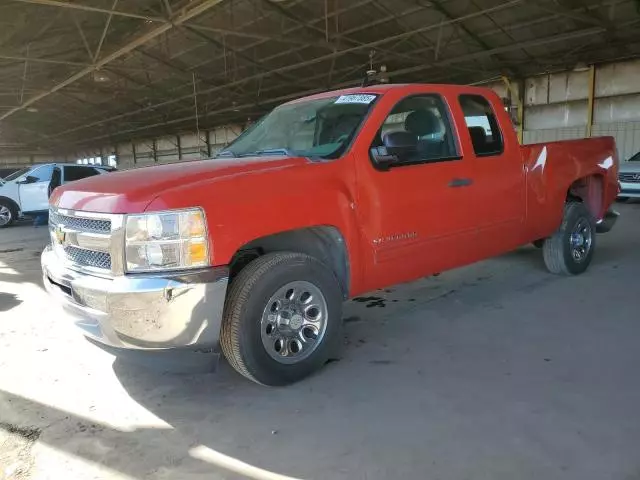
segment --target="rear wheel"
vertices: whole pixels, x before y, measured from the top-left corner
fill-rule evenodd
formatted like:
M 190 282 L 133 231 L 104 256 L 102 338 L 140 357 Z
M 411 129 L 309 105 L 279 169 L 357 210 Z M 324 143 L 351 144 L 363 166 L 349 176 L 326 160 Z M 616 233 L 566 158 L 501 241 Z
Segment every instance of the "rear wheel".
M 588 267 L 591 262 L 594 253 L 596 242 L 596 230 L 593 217 L 582 202 L 568 202 L 564 209 L 564 216 L 561 226 L 555 234 L 546 240 L 543 246 L 543 253 L 545 264 L 551 273 L 563 275 L 575 275 L 583 273 Z
M 6 227 L 12 224 L 17 218 L 18 213 L 14 204 L 6 200 L 0 200 L 0 228 Z
M 221 333 L 221 346 L 227 360 L 239 373 L 256 382 L 266 385 L 285 385 L 299 381 L 322 367 L 339 346 L 341 338 L 341 323 L 342 295 L 337 281 L 332 271 L 316 259 L 307 255 L 295 253 L 277 253 L 263 256 L 255 260 L 242 270 L 232 282 L 226 303 Z

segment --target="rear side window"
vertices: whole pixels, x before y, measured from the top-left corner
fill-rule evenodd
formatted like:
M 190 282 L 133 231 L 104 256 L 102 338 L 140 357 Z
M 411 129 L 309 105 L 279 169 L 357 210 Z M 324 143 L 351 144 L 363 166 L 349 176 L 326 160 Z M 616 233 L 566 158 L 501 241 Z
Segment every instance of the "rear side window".
M 486 98 L 479 95 L 461 95 L 459 100 L 464 114 L 466 123 L 476 156 L 493 156 L 500 155 L 503 151 L 503 137 L 494 111 Z
M 65 182 L 75 181 L 97 175 L 100 173 L 93 167 L 67 166 L 65 169 Z

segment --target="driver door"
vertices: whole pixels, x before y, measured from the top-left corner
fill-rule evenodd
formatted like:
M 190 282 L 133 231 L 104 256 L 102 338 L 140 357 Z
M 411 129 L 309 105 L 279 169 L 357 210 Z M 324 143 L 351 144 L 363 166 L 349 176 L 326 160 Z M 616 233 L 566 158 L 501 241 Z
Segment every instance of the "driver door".
M 24 178 L 19 181 L 19 196 L 21 209 L 23 213 L 42 211 L 48 210 L 48 187 L 53 171 L 53 165 L 46 165 L 36 168 L 29 172 Z M 33 181 L 26 181 L 28 179 Z
M 417 138 L 418 146 L 413 158 L 390 168 L 379 168 L 372 157 L 359 162 L 358 180 L 359 210 L 366 240 L 372 250 L 373 260 L 369 271 L 365 273 L 368 289 L 408 281 L 466 263 L 473 255 L 473 245 L 476 233 L 472 214 L 474 190 L 472 164 L 460 155 L 455 131 L 447 103 L 438 94 L 424 94 L 406 96 L 391 109 L 375 137 L 372 147 L 380 146 L 391 132 L 404 132 Z

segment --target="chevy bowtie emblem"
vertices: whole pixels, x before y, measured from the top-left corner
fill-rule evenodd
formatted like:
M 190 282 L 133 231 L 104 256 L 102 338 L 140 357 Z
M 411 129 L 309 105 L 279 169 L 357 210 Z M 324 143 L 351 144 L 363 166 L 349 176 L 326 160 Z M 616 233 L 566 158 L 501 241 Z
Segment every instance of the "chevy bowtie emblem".
M 57 240 L 60 244 L 64 243 L 64 242 L 66 238 L 66 234 L 61 226 L 57 226 L 54 232 L 54 233 Z

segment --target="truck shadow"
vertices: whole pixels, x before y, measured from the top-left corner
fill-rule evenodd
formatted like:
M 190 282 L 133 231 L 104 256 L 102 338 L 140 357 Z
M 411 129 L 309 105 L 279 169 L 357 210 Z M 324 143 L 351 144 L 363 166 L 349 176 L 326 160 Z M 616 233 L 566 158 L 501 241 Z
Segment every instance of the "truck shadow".
M 478 310 L 483 316 L 469 332 L 476 332 L 485 321 L 497 322 L 509 330 L 516 327 L 513 317 L 503 312 L 502 301 L 514 294 L 531 293 L 559 279 L 531 268 L 530 262 L 538 262 L 539 252 L 532 248 L 515 254 L 523 261 L 499 259 L 488 265 L 480 264 L 406 285 L 372 293 L 345 304 L 344 312 L 345 330 L 344 347 L 340 361 L 330 363 L 318 374 L 300 383 L 282 388 L 267 388 L 254 384 L 240 376 L 222 359 L 216 374 L 181 375 L 155 371 L 118 359 L 113 364 L 114 373 L 130 397 L 196 443 L 267 470 L 303 478 L 317 477 L 323 471 L 322 478 L 354 478 L 357 466 L 345 473 L 339 469 L 344 459 L 352 457 L 355 465 L 364 458 L 359 446 L 365 442 L 373 443 L 371 460 L 386 455 L 384 445 L 401 445 L 402 454 L 395 448 L 393 465 L 408 461 L 422 449 L 416 428 L 449 430 L 439 422 L 450 413 L 446 398 L 453 394 L 449 388 L 465 390 L 464 399 L 482 395 L 492 397 L 485 407 L 496 413 L 508 407 L 509 400 L 499 392 L 514 388 L 512 378 L 499 373 L 487 384 L 468 382 L 474 371 L 494 368 L 459 349 L 466 340 L 457 337 L 450 324 Z M 504 350 L 504 342 L 497 336 L 488 340 L 484 348 L 489 351 Z M 488 272 L 497 269 L 505 260 L 513 266 L 506 274 L 493 277 Z M 306 457 L 305 462 L 291 462 L 287 459 Z M 381 478 L 393 478 L 393 468 L 388 471 Z M 189 472 L 177 466 L 176 474 L 185 475 Z M 457 380 L 463 383 L 452 387 Z
M 230 478 L 229 474 L 238 474 L 237 478 L 292 480 L 296 479 L 262 469 L 225 454 L 194 443 L 191 437 L 176 429 L 145 427 L 126 431 L 8 392 L 0 390 L 0 404 L 3 415 L 0 421 L 0 429 L 3 433 L 4 445 L 11 452 L 12 444 L 25 444 L 20 452 L 13 452 L 15 458 L 2 456 L 7 463 L 2 466 L 18 468 L 21 475 L 28 475 L 33 463 L 28 457 L 27 450 L 31 451 L 33 442 L 38 441 L 65 453 L 70 457 L 79 457 L 132 478 L 142 479 L 158 473 L 162 478 L 181 479 L 187 474 L 211 478 L 211 474 L 220 474 L 222 478 Z M 47 471 L 54 477 L 62 479 L 64 466 L 51 462 Z M 225 432 L 216 432 L 219 436 Z M 18 437 L 12 441 L 11 436 Z
M 0 312 L 4 312 L 8 311 L 22 303 L 22 300 L 19 299 L 17 295 L 13 294 L 0 292 Z

